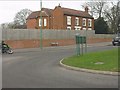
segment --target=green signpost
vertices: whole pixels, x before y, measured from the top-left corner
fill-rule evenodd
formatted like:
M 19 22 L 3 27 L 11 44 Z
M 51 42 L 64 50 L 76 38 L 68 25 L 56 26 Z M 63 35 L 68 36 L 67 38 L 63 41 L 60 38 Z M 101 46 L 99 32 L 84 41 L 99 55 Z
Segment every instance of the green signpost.
M 84 36 L 80 36 L 78 33 L 76 36 L 76 48 L 77 54 L 78 56 L 82 54 L 83 56 L 83 46 L 85 43 L 85 50 L 87 50 L 86 47 L 87 49 L 86 42 L 86 37 Z M 81 46 L 81 50 L 80 48 Z

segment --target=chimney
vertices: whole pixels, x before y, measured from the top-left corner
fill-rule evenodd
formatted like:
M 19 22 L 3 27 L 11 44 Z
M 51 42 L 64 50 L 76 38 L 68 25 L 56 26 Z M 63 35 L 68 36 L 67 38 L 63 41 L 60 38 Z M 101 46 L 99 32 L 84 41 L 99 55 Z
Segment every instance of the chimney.
M 85 12 L 88 13 L 89 8 L 86 6 L 85 8 Z
M 54 8 L 56 9 L 57 8 L 61 8 L 60 3 L 59 4 L 59 5 Z
M 59 7 L 61 7 L 60 2 L 58 6 Z

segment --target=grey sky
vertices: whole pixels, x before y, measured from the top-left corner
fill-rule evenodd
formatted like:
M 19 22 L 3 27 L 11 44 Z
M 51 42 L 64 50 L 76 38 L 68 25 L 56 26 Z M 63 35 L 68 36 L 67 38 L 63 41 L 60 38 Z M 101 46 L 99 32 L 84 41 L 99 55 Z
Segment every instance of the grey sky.
M 25 9 L 25 8 L 29 9 L 33 11 L 37 11 L 40 10 L 40 2 L 39 0 L 33 1 L 34 0 L 30 0 L 22 1 L 24 0 L 18 1 L 14 1 L 16 0 L 11 1 L 3 0 L 5 1 L 0 1 L 0 14 L 1 12 L 0 17 L 0 24 L 6 22 L 12 22 L 14 18 L 16 13 L 20 11 L 21 9 Z M 62 7 L 70 8 L 80 10 L 82 10 L 81 4 L 85 2 L 83 1 L 67 1 L 69 0 L 65 1 L 62 0 L 58 1 L 60 0 L 54 1 L 55 0 L 50 1 L 46 0 L 41 0 L 43 1 L 42 6 L 45 8 L 49 8 L 54 9 L 54 7 L 60 4 Z
M 40 0 L 0 0 L 0 25 L 1 23 L 12 22 L 14 18 L 16 13 L 20 11 L 21 9 L 25 9 L 25 8 L 29 9 L 33 11 L 37 11 L 40 10 Z M 54 9 L 54 7 L 60 4 L 62 7 L 70 8 L 78 10 L 83 10 L 81 4 L 82 4 L 89 1 L 93 2 L 96 1 L 100 1 L 98 0 L 42 0 L 43 2 L 43 4 L 42 4 L 44 8 L 49 8 Z M 103 0 L 106 1 L 113 1 L 111 0 Z

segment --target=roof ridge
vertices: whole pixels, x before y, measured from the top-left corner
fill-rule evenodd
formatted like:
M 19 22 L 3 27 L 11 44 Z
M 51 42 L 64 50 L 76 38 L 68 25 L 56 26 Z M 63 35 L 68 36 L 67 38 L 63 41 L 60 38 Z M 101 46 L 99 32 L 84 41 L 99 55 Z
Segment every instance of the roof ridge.
M 46 8 L 41 8 L 44 9 L 52 10 L 54 9 Z
M 76 11 L 85 12 L 80 10 L 70 8 L 60 7 L 63 9 L 67 9 Z

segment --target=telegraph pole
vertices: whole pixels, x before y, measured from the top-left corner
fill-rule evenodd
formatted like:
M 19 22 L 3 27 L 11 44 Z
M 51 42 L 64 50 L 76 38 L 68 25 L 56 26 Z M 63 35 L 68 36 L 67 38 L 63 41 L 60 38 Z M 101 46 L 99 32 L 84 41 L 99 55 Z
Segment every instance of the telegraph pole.
M 40 23 L 39 21 L 40 25 L 40 47 L 42 50 L 42 0 L 40 0 Z

